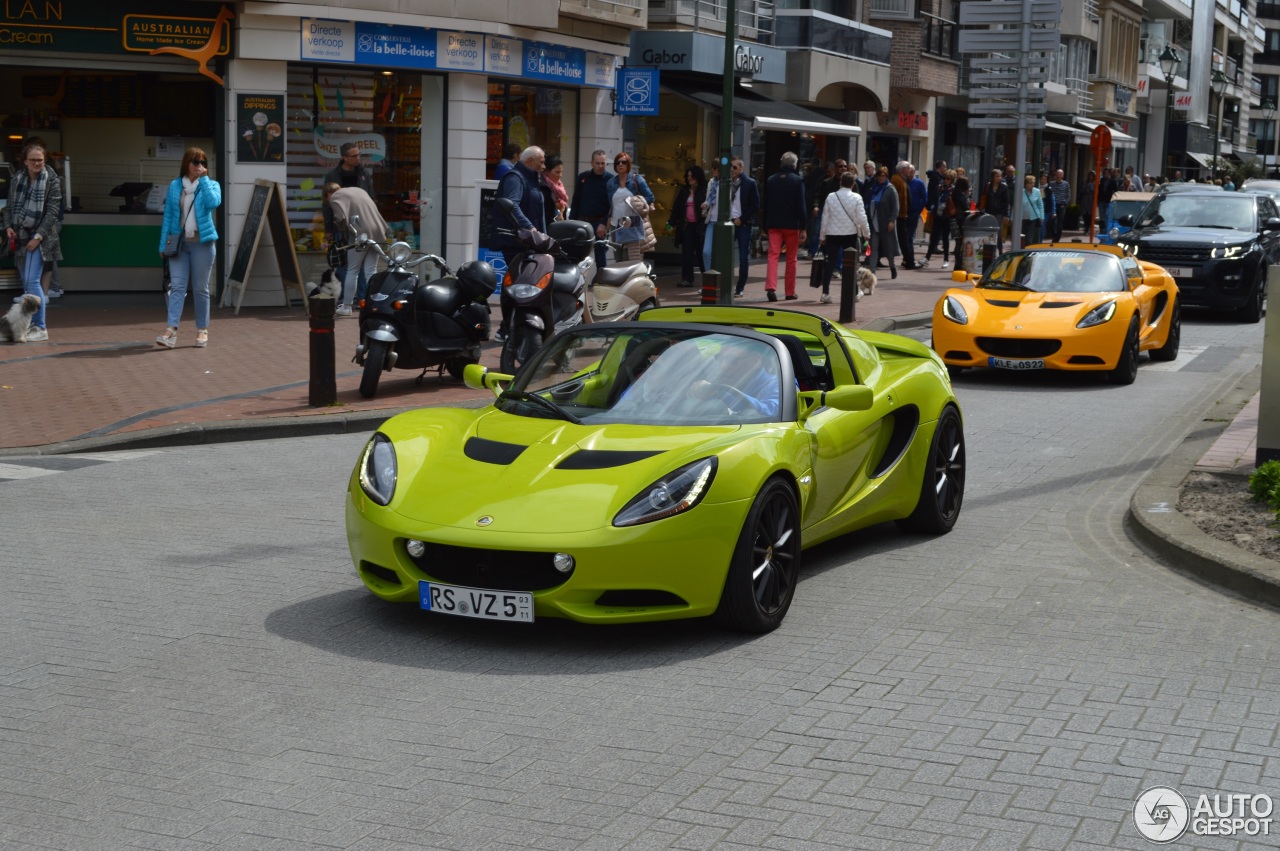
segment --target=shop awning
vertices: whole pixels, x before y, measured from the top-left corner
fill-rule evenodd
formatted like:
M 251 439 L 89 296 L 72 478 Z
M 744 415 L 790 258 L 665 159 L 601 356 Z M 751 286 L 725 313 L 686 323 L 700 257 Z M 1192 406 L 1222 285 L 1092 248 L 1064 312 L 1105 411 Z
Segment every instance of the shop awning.
M 1187 151 L 1185 154 L 1186 157 L 1197 163 L 1202 167 L 1208 169 L 1212 169 L 1212 159 L 1211 155 Z
M 750 120 L 755 128 L 770 131 L 793 131 L 850 137 L 861 135 L 862 129 L 858 126 L 844 123 L 807 108 L 757 95 L 734 94 L 733 107 L 735 115 Z M 703 105 L 719 110 L 723 102 L 722 92 L 683 85 L 673 91 Z
M 1113 148 L 1135 149 L 1137 145 L 1136 137 L 1127 134 L 1108 124 L 1108 128 L 1111 132 Z M 1105 123 L 1101 121 L 1073 115 L 1073 122 L 1091 132 L 1096 127 Z M 1079 144 L 1089 145 L 1090 141 L 1089 132 L 1083 133 L 1077 133 L 1073 140 Z
M 1074 136 L 1077 132 L 1076 128 L 1070 126 L 1059 124 L 1054 122 L 1046 121 L 1044 125 L 1043 130 L 1047 132 L 1052 132 L 1065 133 Z
M 1246 151 L 1233 151 L 1227 155 L 1227 157 L 1241 163 L 1263 163 L 1263 158 L 1254 153 Z

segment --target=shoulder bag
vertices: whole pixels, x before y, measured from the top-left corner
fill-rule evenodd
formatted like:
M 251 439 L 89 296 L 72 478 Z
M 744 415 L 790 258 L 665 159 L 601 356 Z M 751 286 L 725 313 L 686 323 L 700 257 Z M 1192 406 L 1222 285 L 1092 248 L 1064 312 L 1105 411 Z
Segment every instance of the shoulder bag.
M 183 232 L 186 220 L 185 217 L 179 231 L 168 234 L 161 252 L 163 257 L 168 258 L 176 256 L 179 252 L 182 240 L 184 236 Z M 188 219 L 194 212 L 195 200 L 193 196 L 192 206 L 188 213 Z

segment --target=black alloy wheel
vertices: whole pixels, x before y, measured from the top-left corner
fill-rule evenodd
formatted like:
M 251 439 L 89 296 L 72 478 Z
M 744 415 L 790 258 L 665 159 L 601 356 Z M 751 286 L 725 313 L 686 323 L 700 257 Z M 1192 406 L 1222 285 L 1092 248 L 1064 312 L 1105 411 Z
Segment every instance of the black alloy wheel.
M 775 478 L 768 481 L 753 503 L 734 551 L 716 614 L 717 620 L 726 627 L 744 632 L 761 633 L 771 631 L 781 624 L 793 600 L 799 572 L 801 553 L 801 538 L 798 506 L 794 492 L 784 481 Z
M 1134 316 L 1130 324 L 1128 333 L 1125 338 L 1117 365 L 1108 375 L 1111 382 L 1115 384 L 1124 385 L 1132 384 L 1136 379 L 1138 367 L 1139 351 L 1139 338 L 1138 317 Z
M 960 514 L 963 502 L 966 466 L 965 448 L 962 421 L 955 407 L 949 406 L 944 409 L 935 428 L 928 457 L 928 465 L 922 478 L 920 495 L 916 507 L 910 516 L 896 522 L 900 528 L 906 531 L 934 534 L 945 534 L 953 528 Z
M 1180 303 L 1175 299 L 1171 315 L 1171 322 L 1165 344 L 1159 348 L 1150 351 L 1151 358 L 1156 361 L 1175 361 L 1179 353 L 1181 328 Z
M 387 354 L 390 349 L 390 343 L 380 340 L 371 340 L 365 355 L 362 377 L 359 388 L 360 395 L 365 398 L 372 398 L 376 393 L 379 381 L 383 371 Z
M 1265 264 L 1260 267 L 1254 289 L 1248 302 L 1237 311 L 1237 315 L 1241 321 L 1249 324 L 1260 322 L 1263 316 L 1263 308 L 1266 295 L 1267 279 L 1267 268 Z

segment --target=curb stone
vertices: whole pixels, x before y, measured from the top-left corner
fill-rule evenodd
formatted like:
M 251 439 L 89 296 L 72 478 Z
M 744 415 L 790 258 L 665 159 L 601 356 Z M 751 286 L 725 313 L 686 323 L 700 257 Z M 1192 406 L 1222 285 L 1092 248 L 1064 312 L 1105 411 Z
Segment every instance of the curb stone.
M 1251 600 L 1280 607 L 1280 564 L 1209 536 L 1176 509 L 1183 484 L 1199 460 L 1260 387 L 1261 369 L 1256 369 L 1225 393 L 1219 408 L 1230 413 L 1222 422 L 1205 423 L 1186 437 L 1180 446 L 1158 465 L 1139 486 L 1131 498 L 1124 522 L 1130 536 L 1144 549 L 1175 569 L 1191 574 L 1205 582 L 1231 590 Z

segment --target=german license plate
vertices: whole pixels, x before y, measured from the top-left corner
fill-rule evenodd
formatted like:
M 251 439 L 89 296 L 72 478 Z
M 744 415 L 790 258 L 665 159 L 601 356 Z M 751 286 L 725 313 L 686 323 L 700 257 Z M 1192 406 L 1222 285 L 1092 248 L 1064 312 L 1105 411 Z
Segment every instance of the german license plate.
M 532 623 L 535 619 L 532 593 L 490 590 L 419 581 L 420 605 L 422 609 L 442 614 L 484 619 Z
M 1171 276 L 1175 278 L 1187 278 L 1192 277 L 1192 270 L 1187 268 L 1181 267 L 1165 266 L 1165 271 Z
M 1037 370 L 1045 368 L 1045 363 L 1043 359 L 1018 359 L 989 357 L 989 367 L 1016 370 Z

